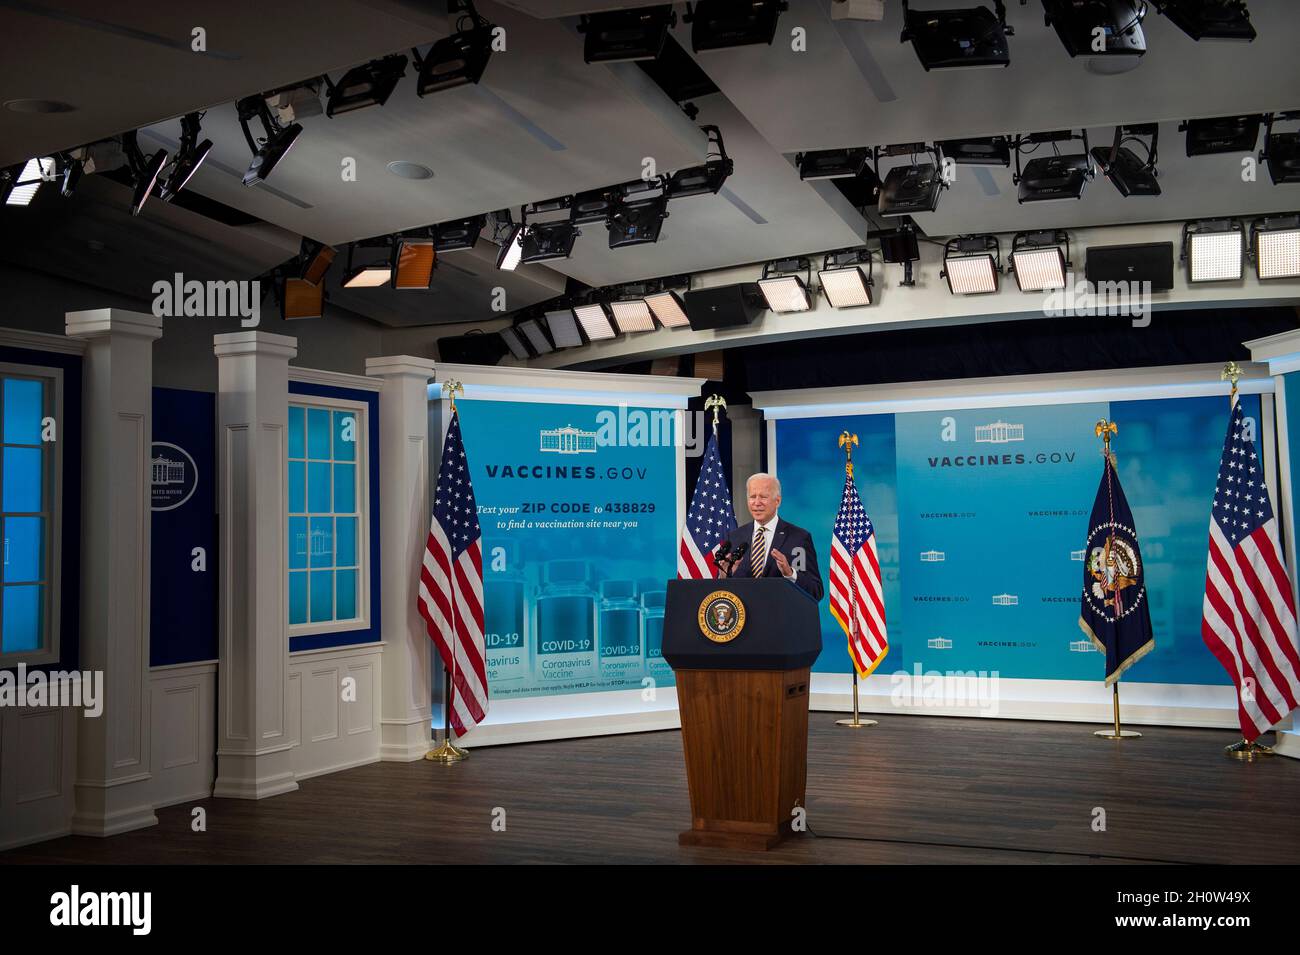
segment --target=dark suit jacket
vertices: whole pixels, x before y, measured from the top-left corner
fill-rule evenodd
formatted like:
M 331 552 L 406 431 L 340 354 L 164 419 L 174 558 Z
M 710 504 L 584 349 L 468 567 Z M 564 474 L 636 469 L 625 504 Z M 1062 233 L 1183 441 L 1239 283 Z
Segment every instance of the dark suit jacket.
M 795 583 L 820 602 L 823 595 L 823 588 L 814 545 L 809 532 L 778 517 L 772 540 L 768 545 L 769 554 L 763 573 L 764 577 L 783 577 L 776 562 L 770 555 L 770 550 L 779 550 L 794 566 L 794 548 L 803 548 L 806 565 L 805 569 L 796 571 Z M 743 541 L 746 545 L 746 553 L 743 559 L 744 569 L 738 566 L 736 570 L 738 576 L 748 576 L 755 522 L 751 521 L 740 526 L 727 537 L 733 549 Z

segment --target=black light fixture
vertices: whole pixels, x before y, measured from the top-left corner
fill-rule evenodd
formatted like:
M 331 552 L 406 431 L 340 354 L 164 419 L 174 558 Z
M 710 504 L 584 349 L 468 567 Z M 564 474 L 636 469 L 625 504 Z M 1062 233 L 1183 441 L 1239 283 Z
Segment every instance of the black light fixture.
M 1300 110 L 1268 115 L 1266 122 L 1265 145 L 1259 156 L 1260 160 L 1266 162 L 1273 185 L 1300 183 L 1300 132 L 1275 133 L 1273 129 L 1275 121 L 1292 121 L 1300 119 Z
M 705 194 L 716 194 L 734 170 L 734 162 L 727 156 L 719 128 L 715 124 L 700 127 L 707 135 L 709 153 L 704 164 L 671 173 L 665 185 L 665 194 L 672 199 Z
M 1158 123 L 1116 126 L 1112 147 L 1097 146 L 1091 150 L 1091 155 L 1102 172 L 1124 197 L 1152 197 L 1161 195 L 1161 188 L 1157 181 L 1158 143 Z M 1135 142 L 1144 147 L 1147 155 L 1144 161 L 1126 146 L 1124 142 Z M 1149 137 L 1149 142 L 1143 142 L 1143 135 Z
M 160 174 L 169 159 L 166 150 L 160 149 L 146 158 L 139 147 L 137 131 L 130 131 L 122 135 L 122 145 L 128 161 L 128 166 L 135 184 L 130 214 L 137 217 L 152 192 Z
M 499 334 L 502 341 L 513 357 L 519 360 L 526 360 L 532 356 L 521 334 L 512 326 L 501 330 Z
M 688 3 L 684 22 L 692 24 L 692 50 L 697 52 L 757 44 L 771 45 L 774 40 L 778 18 L 789 8 L 786 0 L 751 0 L 745 3 L 734 0 L 697 0 L 693 7 Z
M 412 56 L 419 72 L 416 91 L 418 96 L 423 97 L 429 94 L 460 86 L 479 83 L 491 56 L 495 27 L 479 15 L 469 0 L 465 0 L 465 10 L 458 19 L 455 33 L 434 43 L 428 53 L 422 58 L 412 49 Z
M 382 106 L 388 99 L 405 73 L 408 61 L 406 55 L 393 54 L 349 69 L 336 84 L 330 82 L 328 76 L 324 77 L 328 91 L 326 115 L 331 118 L 338 115 L 374 105 Z
M 60 189 L 60 194 L 66 198 L 72 195 L 85 172 L 86 160 L 83 156 L 79 156 L 72 153 L 61 153 L 56 156 L 56 167 L 59 173 Z
M 945 243 L 944 264 L 939 277 L 946 278 L 951 293 L 955 295 L 982 294 L 997 292 L 998 280 L 1002 270 L 1000 258 L 1000 244 L 995 235 L 975 235 L 950 239 Z
M 1141 24 L 1149 10 L 1147 0 L 1043 0 L 1046 24 L 1054 27 L 1068 54 L 1072 57 L 1141 56 L 1146 52 L 1145 36 Z M 1097 40 L 1101 40 L 1101 49 L 1096 48 Z
M 1188 157 L 1215 154 L 1253 152 L 1257 143 L 1260 128 L 1266 118 L 1261 113 L 1227 117 L 1189 120 L 1179 125 L 1179 130 L 1186 132 L 1186 152 Z
M 544 317 L 535 309 L 530 309 L 525 317 L 514 326 L 524 338 L 533 352 L 537 355 L 543 355 L 556 351 L 556 346 L 548 334 L 548 330 L 544 325 Z
M 376 288 L 391 284 L 394 270 L 391 258 L 391 241 L 387 237 L 377 240 L 369 240 L 351 243 L 348 248 L 345 277 L 341 283 L 342 287 L 350 289 L 363 288 Z M 383 248 L 387 252 L 383 259 L 353 267 L 354 252 L 358 245 L 364 248 Z
M 182 119 L 182 132 L 180 147 L 170 170 L 164 179 L 160 189 L 160 198 L 169 202 L 186 186 L 194 174 L 207 157 L 212 147 L 212 141 L 208 139 L 198 142 L 202 113 L 193 112 L 185 115 Z
M 1245 231 L 1241 221 L 1233 219 L 1191 221 L 1184 224 L 1182 235 L 1181 260 L 1187 263 L 1189 282 L 1239 281 L 1243 278 L 1245 251 Z
M 526 264 L 568 258 L 581 231 L 570 221 L 566 219 L 547 223 L 535 223 L 527 226 L 523 237 L 520 258 L 521 264 Z
M 613 249 L 629 246 L 655 243 L 659 239 L 664 219 L 668 217 L 667 206 L 668 198 L 662 177 L 656 177 L 649 180 L 634 180 L 616 187 L 616 197 L 606 222 L 609 248 Z M 658 195 L 650 195 L 657 190 Z
M 770 311 L 777 313 L 808 312 L 812 303 L 812 291 L 810 287 L 811 265 L 809 259 L 800 257 L 773 261 L 765 264 L 758 285 Z
M 1008 136 L 992 136 L 988 137 L 941 141 L 936 144 L 945 159 L 950 159 L 958 165 L 997 165 L 1009 167 L 1011 142 Z
M 901 35 L 901 43 L 910 41 L 925 71 L 936 69 L 1007 67 L 1010 62 L 1008 36 L 1014 35 L 1014 29 L 1007 25 L 1004 0 L 993 0 L 996 12 L 983 5 L 961 9 L 929 10 L 911 10 L 907 0 L 903 0 L 904 28 Z
M 872 304 L 873 262 L 871 252 L 866 248 L 826 254 L 822 268 L 818 273 L 820 286 L 829 304 L 836 309 L 867 306 Z M 867 269 L 861 268 L 864 262 Z
M 575 194 L 570 201 L 570 219 L 575 224 L 604 223 L 609 217 L 613 208 L 614 197 L 609 189 L 597 189 Z
M 899 286 L 907 287 L 914 286 L 913 263 L 919 260 L 919 244 L 914 225 L 909 222 L 905 222 L 897 229 L 876 234 L 880 242 L 883 263 L 903 264 L 905 274 Z
M 584 36 L 584 61 L 589 64 L 596 62 L 623 62 L 656 59 L 663 50 L 669 29 L 677 24 L 676 14 L 670 4 L 659 6 L 585 14 L 580 17 L 578 29 Z
M 941 174 L 941 160 L 938 150 L 923 143 L 914 143 L 876 148 L 873 153 L 879 178 L 879 157 L 906 155 L 911 157 L 910 163 L 892 168 L 881 183 L 877 207 L 880 217 L 890 217 L 932 212 L 936 209 L 941 192 L 947 185 Z M 917 155 L 923 152 L 930 153 L 933 162 L 917 163 Z
M 1211 39 L 1253 41 L 1256 35 L 1245 0 L 1155 0 L 1157 10 L 1194 40 Z
M 282 127 L 272 115 L 263 96 L 257 95 L 240 99 L 236 105 L 239 120 L 253 158 L 242 179 L 244 186 L 251 186 L 266 180 L 295 143 L 303 128 L 297 121 Z M 256 141 L 249 128 L 249 122 L 255 118 L 261 122 L 265 135 Z
M 801 181 L 809 181 L 856 177 L 862 173 L 872 155 L 872 151 L 867 147 L 857 148 L 832 149 L 797 153 L 795 159 Z
M 1088 149 L 1086 128 L 1077 136 L 1068 130 L 1018 136 L 1015 145 L 1015 171 L 1012 182 L 1018 186 L 1018 203 L 1079 199 L 1088 181 L 1095 175 Z M 1021 157 L 1026 145 L 1037 146 L 1050 143 L 1054 151 L 1053 155 L 1033 158 L 1021 168 Z M 1059 143 L 1080 139 L 1083 145 L 1083 153 L 1059 154 Z
M 435 248 L 439 253 L 443 252 L 473 249 L 486 223 L 486 216 L 480 215 L 459 220 L 455 220 L 438 224 L 433 227 Z
M 1257 277 L 1260 281 L 1300 277 L 1300 214 L 1294 213 L 1286 215 L 1272 216 L 1257 220 L 1252 224 L 1250 256 L 1255 265 Z
M 1045 230 L 1041 231 L 1017 233 L 1013 238 L 1008 269 L 1014 275 L 1020 292 L 1039 292 L 1065 288 L 1071 266 L 1068 235 L 1062 230 Z

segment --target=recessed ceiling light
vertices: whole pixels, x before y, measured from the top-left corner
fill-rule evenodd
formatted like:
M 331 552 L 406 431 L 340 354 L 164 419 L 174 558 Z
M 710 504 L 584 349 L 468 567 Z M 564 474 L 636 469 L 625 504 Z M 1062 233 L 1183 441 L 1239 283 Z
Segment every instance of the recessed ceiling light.
M 76 111 L 77 107 L 62 101 L 39 99 L 12 99 L 4 102 L 4 108 L 15 113 L 32 114 L 55 114 Z
M 426 180 L 434 177 L 434 172 L 426 166 L 417 163 L 406 161 L 394 161 L 387 164 L 387 169 L 396 176 L 410 180 Z

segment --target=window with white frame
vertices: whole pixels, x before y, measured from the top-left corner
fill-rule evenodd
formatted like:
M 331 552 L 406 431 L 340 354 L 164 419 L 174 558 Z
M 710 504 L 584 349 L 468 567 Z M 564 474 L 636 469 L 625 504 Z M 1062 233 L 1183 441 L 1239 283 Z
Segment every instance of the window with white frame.
M 47 431 L 47 420 L 55 422 L 61 382 L 57 370 L 18 365 L 0 364 L 0 535 L 3 547 L 3 562 L 0 566 L 0 664 L 9 665 L 21 662 L 47 662 L 58 657 L 57 529 L 59 524 L 56 448 L 57 431 Z
M 295 395 L 288 408 L 287 477 L 288 522 L 287 527 L 288 621 L 291 635 L 359 629 L 368 627 L 368 543 L 369 537 L 366 477 L 366 407 L 364 403 Z

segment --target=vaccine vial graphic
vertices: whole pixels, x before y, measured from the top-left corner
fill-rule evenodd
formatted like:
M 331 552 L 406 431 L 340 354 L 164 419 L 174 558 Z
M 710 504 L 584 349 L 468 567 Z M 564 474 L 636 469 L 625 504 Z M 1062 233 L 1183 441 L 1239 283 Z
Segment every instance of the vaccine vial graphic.
M 637 600 L 637 586 L 634 580 L 611 579 L 602 581 L 600 585 L 601 600 L 599 617 L 598 640 L 601 679 L 604 684 L 640 683 L 643 666 L 641 623 L 641 606 Z
M 645 656 L 644 675 L 654 679 L 656 686 L 673 685 L 673 671 L 662 657 L 665 601 L 666 592 L 662 590 L 653 590 L 642 593 L 640 599 L 642 608 L 643 641 Z
M 524 575 L 517 542 L 489 546 L 484 563 L 484 620 L 487 672 L 490 690 L 524 684 L 531 678 L 529 614 L 527 610 L 528 583 Z
M 569 559 L 547 561 L 545 566 L 543 587 L 536 601 L 534 615 L 535 650 L 534 663 L 535 681 L 540 685 L 563 683 L 595 683 L 599 677 L 596 641 L 597 597 L 590 587 L 590 571 L 586 561 Z

